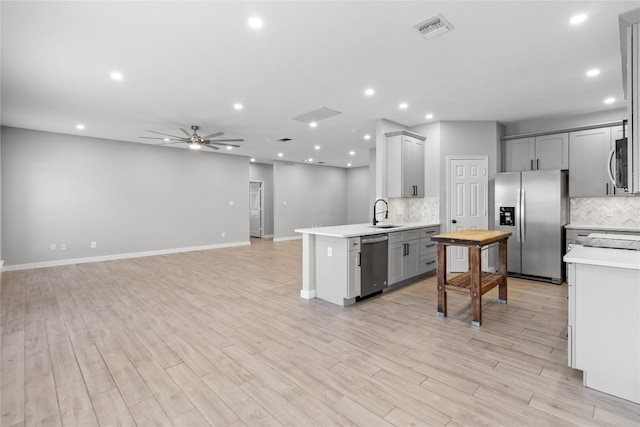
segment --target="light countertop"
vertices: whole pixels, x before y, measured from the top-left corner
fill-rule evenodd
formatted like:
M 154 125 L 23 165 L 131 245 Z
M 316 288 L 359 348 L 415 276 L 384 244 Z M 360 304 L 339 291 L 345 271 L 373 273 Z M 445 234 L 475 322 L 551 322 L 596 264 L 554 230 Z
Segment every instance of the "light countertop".
M 640 233 L 640 227 L 610 226 L 596 225 L 572 224 L 565 225 L 565 228 L 570 229 L 596 230 L 611 231 L 636 232 Z
M 563 257 L 564 261 L 568 263 L 575 263 L 629 269 L 640 270 L 640 251 L 619 249 L 614 249 L 594 247 L 588 247 L 576 245 Z
M 357 224 L 322 227 L 299 229 L 293 230 L 298 233 L 317 235 L 331 237 L 345 238 L 379 234 L 383 234 L 422 228 L 433 226 L 438 226 L 441 224 L 411 223 L 395 224 L 399 227 L 389 228 L 380 228 L 374 227 L 369 223 Z

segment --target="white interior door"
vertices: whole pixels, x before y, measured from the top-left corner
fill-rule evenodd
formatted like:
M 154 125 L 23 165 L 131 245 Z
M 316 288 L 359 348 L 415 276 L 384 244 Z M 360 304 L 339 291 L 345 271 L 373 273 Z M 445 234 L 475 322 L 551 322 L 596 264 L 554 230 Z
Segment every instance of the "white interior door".
M 262 237 L 262 229 L 263 231 L 262 222 L 262 182 L 256 181 L 251 181 L 249 184 L 249 202 L 250 234 L 251 237 Z
M 487 211 L 488 199 L 487 189 L 488 185 L 488 160 L 486 156 L 447 156 L 447 186 L 448 190 L 447 199 L 447 221 L 449 225 L 448 231 L 452 232 L 471 229 L 488 229 L 488 215 Z M 447 256 L 449 272 L 466 272 L 468 268 L 468 249 L 464 247 L 449 246 Z M 487 261 L 486 251 L 483 251 L 483 265 L 486 269 Z

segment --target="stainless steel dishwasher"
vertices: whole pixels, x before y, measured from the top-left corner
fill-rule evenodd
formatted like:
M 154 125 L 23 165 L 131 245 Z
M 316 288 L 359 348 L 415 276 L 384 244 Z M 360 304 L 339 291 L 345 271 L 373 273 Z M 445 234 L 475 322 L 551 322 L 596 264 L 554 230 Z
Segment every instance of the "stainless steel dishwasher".
M 388 234 L 365 237 L 361 237 L 361 298 L 383 290 L 387 286 L 388 276 Z

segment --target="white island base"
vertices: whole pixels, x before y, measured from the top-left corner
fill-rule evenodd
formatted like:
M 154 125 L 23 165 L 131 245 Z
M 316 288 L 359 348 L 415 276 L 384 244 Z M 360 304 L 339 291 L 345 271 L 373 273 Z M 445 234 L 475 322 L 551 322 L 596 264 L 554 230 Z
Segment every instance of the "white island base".
M 569 278 L 568 319 L 568 365 L 583 371 L 583 385 L 640 404 L 640 251 L 575 246 L 564 258 L 568 265 Z

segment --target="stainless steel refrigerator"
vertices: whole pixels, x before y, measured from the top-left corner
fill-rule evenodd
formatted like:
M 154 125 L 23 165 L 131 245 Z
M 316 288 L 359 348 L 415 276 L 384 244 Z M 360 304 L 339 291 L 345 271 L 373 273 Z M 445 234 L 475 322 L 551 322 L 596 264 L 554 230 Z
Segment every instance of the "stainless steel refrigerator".
M 561 284 L 565 275 L 562 260 L 564 245 L 564 234 L 563 227 L 567 224 L 568 214 L 567 184 L 568 176 L 566 171 L 556 170 L 543 170 L 540 171 L 498 173 L 495 178 L 495 218 L 494 229 L 504 231 L 509 231 L 513 233 L 508 242 L 508 271 L 510 275 L 519 276 Z

